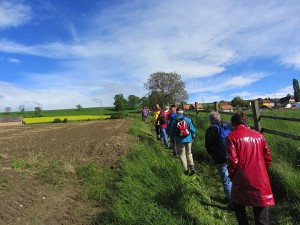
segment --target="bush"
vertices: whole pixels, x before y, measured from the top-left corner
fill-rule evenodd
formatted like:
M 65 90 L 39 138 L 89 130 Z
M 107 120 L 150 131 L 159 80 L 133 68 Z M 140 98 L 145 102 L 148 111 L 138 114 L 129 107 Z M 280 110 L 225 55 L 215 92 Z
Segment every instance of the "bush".
M 126 116 L 122 113 L 114 113 L 116 114 L 112 114 L 110 118 L 111 119 L 118 119 L 123 118 Z
M 62 120 L 59 118 L 55 118 L 53 121 L 53 123 L 62 123 Z
M 68 121 L 67 117 L 66 119 L 65 117 L 63 121 L 61 122 L 66 123 L 68 122 Z

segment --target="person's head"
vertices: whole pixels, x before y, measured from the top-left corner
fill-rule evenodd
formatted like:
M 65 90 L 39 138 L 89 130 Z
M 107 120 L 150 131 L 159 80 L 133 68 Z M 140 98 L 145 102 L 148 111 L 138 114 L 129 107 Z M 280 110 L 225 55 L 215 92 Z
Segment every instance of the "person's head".
M 168 111 L 169 110 L 169 106 L 167 104 L 164 108 L 165 111 Z
M 248 123 L 248 116 L 242 112 L 238 112 L 234 114 L 231 118 L 231 122 L 232 126 L 235 126 L 240 124 L 247 125 Z
M 176 113 L 179 114 L 183 114 L 184 112 L 184 110 L 180 107 L 178 107 Z
M 211 124 L 219 124 L 221 121 L 221 117 L 220 113 L 216 111 L 212 111 L 209 115 L 209 117 Z
M 156 109 L 160 108 L 158 103 L 157 105 L 156 103 L 155 108 Z
M 171 111 L 172 113 L 176 113 L 177 107 L 175 106 L 171 106 Z

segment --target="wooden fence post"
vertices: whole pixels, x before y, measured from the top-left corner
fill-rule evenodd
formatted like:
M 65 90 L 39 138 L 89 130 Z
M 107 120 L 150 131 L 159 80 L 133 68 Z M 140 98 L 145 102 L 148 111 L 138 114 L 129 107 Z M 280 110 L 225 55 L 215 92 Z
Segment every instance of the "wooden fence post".
M 198 116 L 198 102 L 195 102 L 195 105 L 196 117 Z
M 252 111 L 254 122 L 254 126 L 256 131 L 261 132 L 262 128 L 261 124 L 261 120 L 259 108 L 258 100 L 253 100 L 252 102 L 251 100 Z
M 214 102 L 214 110 L 218 112 L 219 112 L 219 106 L 218 102 Z

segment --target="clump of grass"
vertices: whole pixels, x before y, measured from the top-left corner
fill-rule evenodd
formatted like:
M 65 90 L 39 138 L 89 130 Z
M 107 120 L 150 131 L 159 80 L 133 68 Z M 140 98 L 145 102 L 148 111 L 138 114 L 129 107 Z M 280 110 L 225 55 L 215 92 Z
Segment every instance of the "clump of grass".
M 10 182 L 8 178 L 4 177 L 2 178 L 0 178 L 0 188 L 3 190 L 5 190 L 9 189 L 10 185 L 11 182 Z
M 57 186 L 60 186 L 64 184 L 63 179 L 65 178 L 66 174 L 66 173 L 63 168 L 63 165 L 65 165 L 61 162 L 56 160 L 52 160 L 52 161 L 47 162 L 43 169 L 40 170 L 37 174 L 38 177 L 42 183 L 49 184 Z
M 12 162 L 12 168 L 17 171 L 20 172 L 27 172 L 31 174 L 33 174 L 37 172 L 39 167 L 41 167 L 43 163 L 39 158 L 39 155 L 34 154 L 31 152 L 30 152 L 28 157 L 24 157 L 24 159 L 14 159 Z
M 83 199 L 96 200 L 101 200 L 104 196 L 107 191 L 107 185 L 111 178 L 111 173 L 107 170 L 102 170 L 98 167 L 96 163 L 92 162 L 87 165 L 81 166 L 79 166 L 76 170 L 77 177 L 84 186 L 84 188 L 82 192 L 81 191 L 81 196 Z
M 24 169 L 25 165 L 25 162 L 23 161 L 24 160 L 14 159 L 12 163 L 12 168 L 16 170 L 20 170 Z

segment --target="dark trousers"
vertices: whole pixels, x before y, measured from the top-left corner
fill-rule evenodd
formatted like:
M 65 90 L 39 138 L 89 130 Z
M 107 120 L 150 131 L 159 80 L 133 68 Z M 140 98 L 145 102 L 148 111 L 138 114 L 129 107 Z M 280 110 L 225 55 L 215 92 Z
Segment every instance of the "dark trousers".
M 267 225 L 269 224 L 268 211 L 268 207 L 254 207 L 253 205 L 253 212 L 255 223 L 257 225 Z M 237 220 L 239 225 L 249 225 L 246 213 L 246 206 L 237 204 L 238 203 L 234 203 L 233 205 Z
M 160 125 L 155 125 L 155 129 L 157 138 L 159 139 L 160 137 Z

